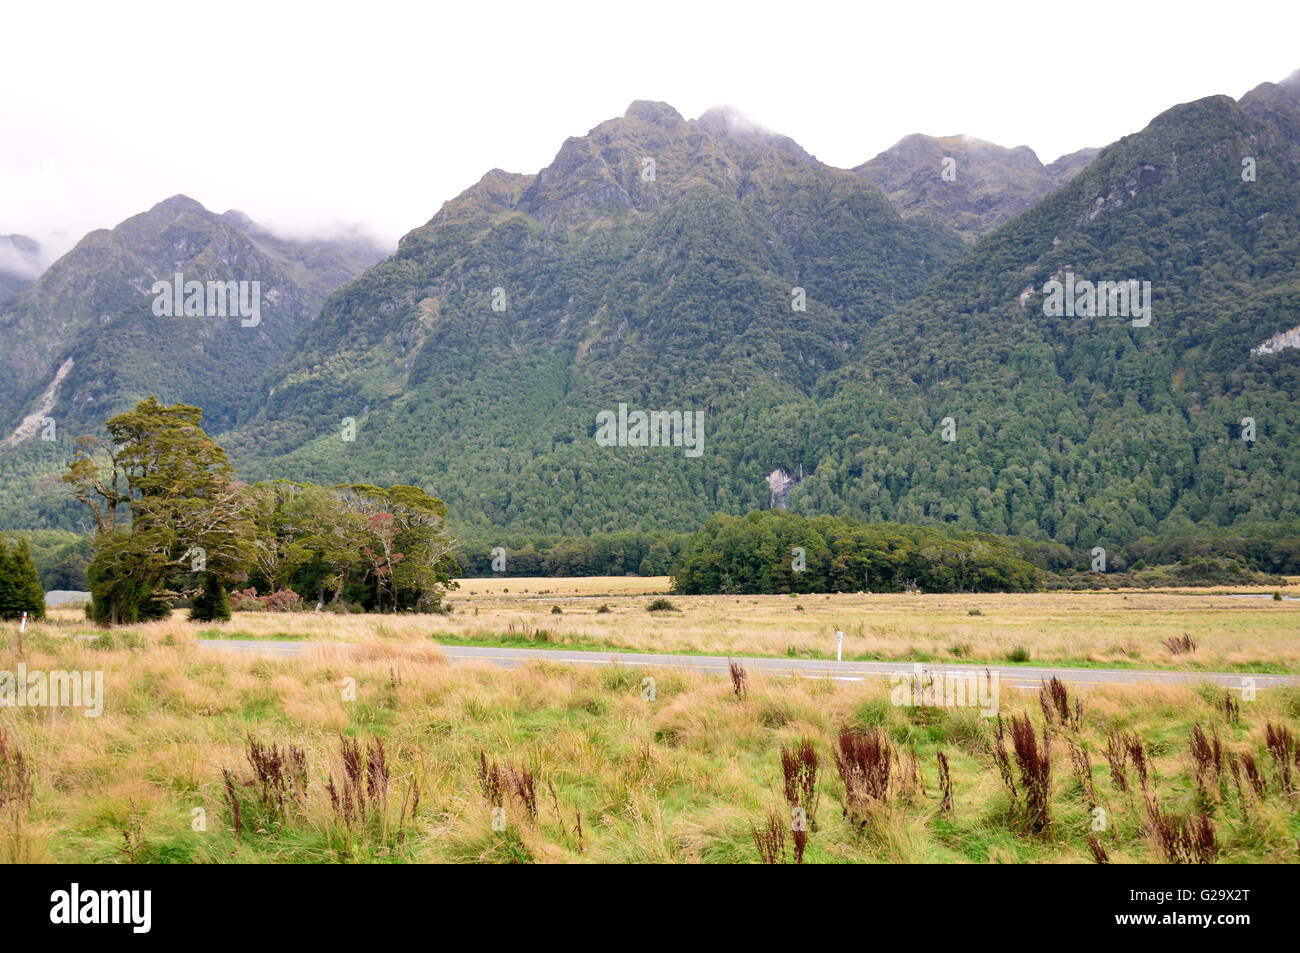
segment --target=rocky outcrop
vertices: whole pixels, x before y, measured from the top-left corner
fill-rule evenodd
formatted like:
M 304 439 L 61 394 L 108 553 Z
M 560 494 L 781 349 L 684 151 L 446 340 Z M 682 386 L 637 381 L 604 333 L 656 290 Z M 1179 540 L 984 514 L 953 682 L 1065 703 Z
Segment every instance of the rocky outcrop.
M 1254 356 L 1261 356 L 1276 353 L 1289 348 L 1300 348 L 1300 325 L 1289 330 L 1277 334 L 1251 349 L 1250 354 Z

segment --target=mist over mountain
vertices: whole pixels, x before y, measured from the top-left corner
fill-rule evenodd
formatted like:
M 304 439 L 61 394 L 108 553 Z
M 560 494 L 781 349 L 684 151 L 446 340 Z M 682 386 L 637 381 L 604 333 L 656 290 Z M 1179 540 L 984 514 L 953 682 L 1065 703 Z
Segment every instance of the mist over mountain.
M 39 276 L 44 266 L 41 244 L 34 239 L 23 235 L 0 235 L 0 304 L 30 284 Z

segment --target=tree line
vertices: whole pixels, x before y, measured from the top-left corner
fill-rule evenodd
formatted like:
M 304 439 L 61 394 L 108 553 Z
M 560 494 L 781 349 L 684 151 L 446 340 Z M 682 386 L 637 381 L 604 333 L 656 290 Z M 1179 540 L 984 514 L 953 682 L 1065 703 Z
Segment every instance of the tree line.
M 629 531 L 581 537 L 530 536 L 513 535 L 496 538 L 481 536 L 471 541 L 456 544 L 452 552 L 467 577 L 498 575 L 528 577 L 614 576 L 621 575 L 657 576 L 668 575 L 691 537 L 692 533 L 653 533 L 641 531 Z
M 753 511 L 742 517 L 719 515 L 712 518 L 693 536 L 673 574 L 675 590 L 687 594 L 716 593 L 800 593 L 928 591 L 1022 592 L 1040 589 L 1043 583 L 1044 569 L 1030 561 L 1026 548 L 990 534 L 953 532 L 927 527 L 892 524 L 866 524 L 842 517 L 824 516 L 809 518 L 779 510 Z

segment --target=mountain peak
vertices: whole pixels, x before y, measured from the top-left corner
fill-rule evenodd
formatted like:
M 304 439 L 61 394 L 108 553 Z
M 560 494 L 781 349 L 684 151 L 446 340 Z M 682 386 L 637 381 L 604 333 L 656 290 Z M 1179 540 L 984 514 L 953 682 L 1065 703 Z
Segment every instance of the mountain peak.
M 236 209 L 230 209 L 220 216 L 223 220 L 245 233 L 261 233 L 266 231 L 254 221 L 245 213 Z
M 759 143 L 772 147 L 806 161 L 813 161 L 813 157 L 792 139 L 768 129 L 736 108 L 725 104 L 707 109 L 695 122 L 697 126 L 706 130 L 715 136 L 720 136 L 743 142 Z
M 177 214 L 196 211 L 202 213 L 207 213 L 207 209 L 200 203 L 184 194 L 179 193 L 160 202 L 151 208 L 150 212 L 166 212 Z
M 685 121 L 681 115 L 673 107 L 666 103 L 646 100 L 637 100 L 630 104 L 624 115 L 625 119 L 634 119 L 671 129 Z
M 969 135 L 931 136 L 917 133 L 906 136 L 889 149 L 853 170 L 880 188 L 905 217 L 932 215 L 969 241 L 981 237 L 1017 215 L 1077 174 L 1096 154 L 1096 150 L 1086 149 L 1064 156 L 1046 167 L 1029 146 L 1007 147 Z

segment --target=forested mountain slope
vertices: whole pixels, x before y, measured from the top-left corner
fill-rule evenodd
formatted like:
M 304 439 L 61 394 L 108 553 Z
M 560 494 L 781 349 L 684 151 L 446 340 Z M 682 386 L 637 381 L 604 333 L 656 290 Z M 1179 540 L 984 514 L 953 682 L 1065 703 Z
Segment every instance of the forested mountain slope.
M 77 435 L 101 429 L 104 420 L 148 395 L 200 405 L 211 428 L 229 427 L 256 392 L 259 380 L 290 346 L 333 289 L 382 258 L 382 251 L 365 241 L 291 241 L 272 235 L 238 212 L 216 215 L 186 196 L 175 196 L 113 228 L 91 232 L 28 286 L 0 306 L 0 484 L 7 514 L 17 505 L 31 518 L 48 519 L 31 511 L 33 486 L 39 476 L 65 466 Z M 244 282 L 249 306 L 257 289 L 257 317 L 244 318 L 231 307 L 221 316 L 203 315 L 155 314 L 155 281 L 174 283 L 177 273 L 187 282 Z
M 795 511 L 1014 534 L 1084 550 L 1230 528 L 1295 525 L 1300 507 L 1300 331 L 1300 76 L 1231 99 L 1219 96 L 1177 106 L 1095 155 L 1074 154 L 1040 170 L 1063 184 L 971 246 L 927 210 L 907 221 L 864 176 L 823 165 L 793 142 L 720 109 L 689 122 L 663 103 L 635 102 L 625 115 L 566 141 L 552 163 L 532 176 L 494 170 L 402 240 L 396 253 L 335 290 L 309 321 L 311 285 L 292 277 L 302 264 L 236 216 L 204 218 L 187 206 L 153 209 L 199 230 L 185 248 L 233 247 L 287 288 L 271 340 L 258 351 L 245 339 L 238 360 L 199 369 L 183 391 L 158 395 L 201 403 L 242 477 L 420 485 L 447 502 L 449 523 L 467 539 L 694 529 L 712 514 L 766 507 L 775 497 Z M 28 390 L 15 406 L 29 408 L 65 356 L 78 357 L 56 395 L 69 419 L 89 425 L 105 404 L 95 381 L 147 362 L 134 380 L 166 388 L 170 366 L 186 357 L 125 336 L 86 333 L 123 291 L 108 266 L 63 279 L 58 264 L 0 311 L 0 320 L 31 332 L 31 302 L 81 291 L 90 303 L 68 300 L 70 331 L 55 322 L 51 342 L 21 335 L 26 352 L 6 356 Z M 599 421 L 621 407 L 702 417 L 703 443 L 695 447 L 609 445 Z M 1052 311 L 1050 282 L 1133 282 L 1151 317 Z M 182 338 L 185 347 L 216 353 L 216 329 Z M 25 509 L 53 523 L 56 505 L 36 493 Z M 98 233 L 85 241 L 111 264 L 116 244 Z M 121 325 L 149 332 L 147 303 Z
M 417 482 L 447 501 L 453 524 L 577 533 L 642 525 L 693 525 L 715 510 L 763 504 L 771 461 L 797 450 L 793 416 L 822 375 L 840 365 L 870 325 L 920 291 L 927 278 L 962 251 L 959 238 L 938 228 L 908 226 L 874 187 L 851 173 L 821 164 L 788 139 L 757 128 L 732 112 L 713 111 L 689 123 L 665 104 L 637 102 L 622 116 L 566 142 L 550 166 L 531 176 L 493 171 L 402 240 L 397 254 L 334 294 L 254 409 L 224 441 L 241 467 L 254 475 L 301 474 L 313 479 Z M 622 402 L 634 409 L 703 412 L 707 419 L 703 455 L 690 458 L 679 448 L 600 447 L 594 439 L 597 414 Z M 345 440 L 344 417 L 356 420 L 355 440 Z
M 1300 104 L 1295 79 L 1234 101 L 1219 96 L 1172 108 L 1143 130 L 1108 147 L 1072 182 L 985 239 L 918 298 L 869 328 L 848 364 L 823 379 L 802 458 L 808 477 L 792 505 L 808 512 L 849 512 L 877 519 L 950 522 L 959 527 L 1037 536 L 1088 547 L 1148 534 L 1297 519 L 1300 508 L 1300 349 L 1251 354 L 1253 347 L 1300 322 L 1300 154 L 1296 146 Z M 1145 328 L 1123 317 L 1052 317 L 1044 314 L 1044 283 L 1069 272 L 1084 280 L 1151 281 L 1151 323 Z M 941 420 L 952 416 L 957 439 L 943 441 Z

